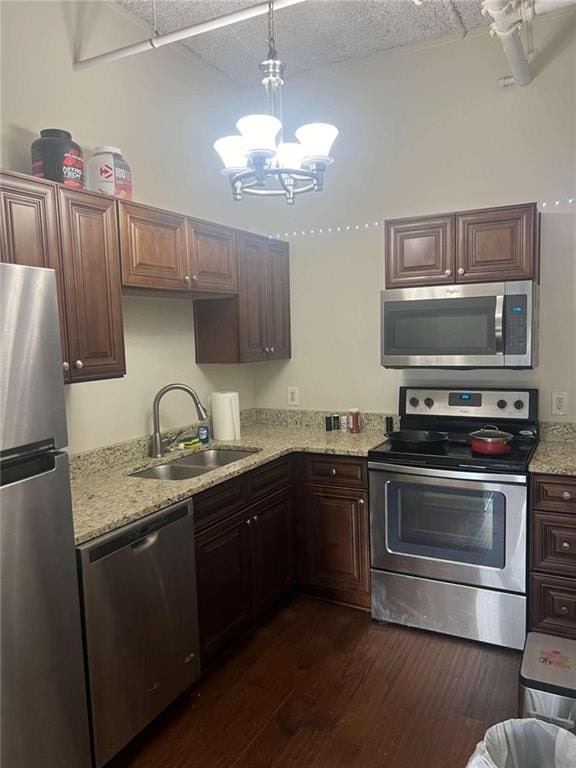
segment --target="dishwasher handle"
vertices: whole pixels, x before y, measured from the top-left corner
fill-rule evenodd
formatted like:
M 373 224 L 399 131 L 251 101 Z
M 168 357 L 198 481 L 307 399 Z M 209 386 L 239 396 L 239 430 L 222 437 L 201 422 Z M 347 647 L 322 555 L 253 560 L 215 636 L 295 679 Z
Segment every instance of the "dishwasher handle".
M 88 550 L 88 562 L 92 564 L 126 547 L 130 547 L 135 555 L 148 549 L 155 544 L 159 537 L 159 533 L 162 529 L 191 514 L 191 505 L 186 503 L 174 506 L 110 533 L 102 536 L 86 545 L 81 546 L 80 550 Z

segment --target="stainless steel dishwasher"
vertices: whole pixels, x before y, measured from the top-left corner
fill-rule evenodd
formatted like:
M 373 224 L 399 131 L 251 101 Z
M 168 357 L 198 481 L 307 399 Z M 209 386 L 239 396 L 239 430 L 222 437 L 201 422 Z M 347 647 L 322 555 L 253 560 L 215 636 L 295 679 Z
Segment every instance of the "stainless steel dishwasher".
M 194 530 L 191 504 L 176 505 L 78 547 L 82 579 L 84 625 L 87 653 L 94 753 L 97 768 L 105 764 L 162 710 L 193 682 L 200 674 L 194 545 Z

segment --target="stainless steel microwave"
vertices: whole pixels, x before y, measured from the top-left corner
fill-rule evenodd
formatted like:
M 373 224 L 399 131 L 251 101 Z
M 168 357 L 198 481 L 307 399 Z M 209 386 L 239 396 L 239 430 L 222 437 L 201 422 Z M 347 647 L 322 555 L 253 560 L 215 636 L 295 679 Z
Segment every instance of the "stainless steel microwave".
M 537 285 L 531 281 L 510 281 L 498 283 L 437 286 L 383 290 L 381 296 L 381 364 L 388 368 L 533 368 L 536 364 L 537 320 Z

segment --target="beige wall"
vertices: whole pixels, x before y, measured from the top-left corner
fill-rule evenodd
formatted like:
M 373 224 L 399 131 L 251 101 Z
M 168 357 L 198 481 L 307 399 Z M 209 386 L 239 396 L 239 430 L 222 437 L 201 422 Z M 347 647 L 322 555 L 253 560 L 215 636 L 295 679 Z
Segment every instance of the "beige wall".
M 176 45 L 74 74 L 71 65 L 74 49 L 83 57 L 147 37 L 148 30 L 102 2 L 0 2 L 2 27 L 1 136 L 0 167 L 30 173 L 30 145 L 43 127 L 66 127 L 83 147 L 87 158 L 95 144 L 120 145 L 133 171 L 135 200 L 258 230 L 259 208 L 249 201 L 234 207 L 211 146 L 215 138 L 226 133 L 244 110 L 245 94 L 214 70 Z M 178 379 L 198 388 L 203 395 L 221 388 L 239 389 L 243 408 L 253 404 L 253 373 L 248 366 L 195 366 L 191 301 L 124 299 L 128 375 L 121 380 L 78 384 L 66 388 L 71 450 L 77 451 L 142 435 L 149 430 L 150 408 L 154 393 L 160 386 Z M 168 426 L 191 422 L 192 408 L 185 395 L 173 394 L 166 399 L 162 422 Z
M 320 118 L 337 124 L 341 133 L 334 149 L 336 163 L 329 171 L 325 193 L 298 201 L 294 209 L 284 209 L 274 223 L 278 233 L 360 224 L 388 218 L 555 198 L 576 193 L 576 14 L 538 20 L 535 26 L 536 59 L 532 67 L 537 76 L 527 89 L 499 89 L 496 79 L 509 71 L 500 45 L 483 31 L 452 43 L 385 54 L 338 65 L 290 83 L 286 113 L 295 122 Z M 576 421 L 576 216 L 567 205 L 562 212 L 542 216 L 542 262 L 540 364 L 534 372 L 389 372 L 379 366 L 379 293 L 384 281 L 382 230 L 291 237 L 292 269 L 293 358 L 289 363 L 259 364 L 256 399 L 264 407 L 286 407 L 286 387 L 299 385 L 302 408 L 396 410 L 398 386 L 403 383 L 482 383 L 514 386 L 520 383 L 541 388 L 541 417 L 549 420 L 552 390 L 570 392 L 570 421 Z

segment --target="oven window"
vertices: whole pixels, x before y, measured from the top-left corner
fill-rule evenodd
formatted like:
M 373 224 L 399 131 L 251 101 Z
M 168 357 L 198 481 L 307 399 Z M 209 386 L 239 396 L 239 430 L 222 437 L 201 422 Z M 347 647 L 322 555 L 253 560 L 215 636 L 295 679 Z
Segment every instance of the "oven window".
M 443 488 L 430 485 L 390 482 L 388 488 L 387 544 L 390 551 L 401 554 L 415 555 L 469 564 L 498 568 L 503 568 L 505 563 L 505 497 L 501 492 L 470 489 Z
M 389 355 L 430 355 L 439 356 L 462 355 L 496 355 L 495 320 L 496 300 L 494 296 L 482 297 L 450 299 L 439 299 L 386 302 L 384 306 L 384 354 Z

